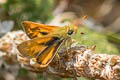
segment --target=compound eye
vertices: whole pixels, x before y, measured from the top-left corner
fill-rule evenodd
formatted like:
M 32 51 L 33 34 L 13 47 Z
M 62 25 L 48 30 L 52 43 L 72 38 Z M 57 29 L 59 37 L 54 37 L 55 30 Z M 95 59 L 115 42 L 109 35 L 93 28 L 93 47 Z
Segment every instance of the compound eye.
M 73 33 L 73 30 L 69 30 L 67 34 L 70 35 L 74 34 Z

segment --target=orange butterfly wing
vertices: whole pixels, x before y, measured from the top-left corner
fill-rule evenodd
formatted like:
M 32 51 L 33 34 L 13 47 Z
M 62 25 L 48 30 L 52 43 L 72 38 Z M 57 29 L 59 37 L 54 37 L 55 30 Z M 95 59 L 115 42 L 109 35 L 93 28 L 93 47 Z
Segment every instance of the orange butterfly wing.
M 51 33 L 61 28 L 62 27 L 52 26 L 41 24 L 36 23 L 29 21 L 25 21 L 21 24 L 23 24 L 24 29 L 26 33 L 32 40 L 29 40 L 22 43 L 17 47 L 19 51 L 22 55 L 27 57 L 30 58 L 36 58 L 38 63 L 44 66 L 46 66 L 51 62 L 55 55 L 57 51 L 61 45 L 63 41 L 64 40 L 62 40 L 58 37 L 54 37 L 54 35 L 48 35 Z
M 34 58 L 35 57 L 47 47 L 48 46 L 44 45 L 46 43 L 50 40 L 52 39 L 49 37 L 43 37 L 41 38 L 37 38 L 30 40 L 24 42 L 18 45 L 17 47 L 19 51 L 22 55 L 30 58 Z
M 63 42 L 63 40 L 57 40 L 59 41 L 55 41 L 55 44 L 54 42 L 52 46 L 49 46 L 41 52 L 37 58 L 37 62 L 45 67 L 45 66 L 49 66 L 48 65 L 53 59 L 57 52 L 61 46 Z
M 17 47 L 19 51 L 22 55 L 27 57 L 30 58 L 36 58 L 38 63 L 42 65 L 41 66 L 45 67 L 48 66 L 48 65 L 52 60 L 56 54 L 56 53 L 61 45 L 63 41 L 64 40 L 60 40 L 60 38 L 56 37 L 50 37 L 44 36 L 46 37 L 37 38 L 33 38 L 35 39 L 29 40 L 24 42 L 19 45 L 17 46 L 19 47 Z
M 32 39 L 37 37 L 41 37 L 45 35 L 47 35 L 56 30 L 61 28 L 62 27 L 52 26 L 41 24 L 36 23 L 29 21 L 24 21 L 22 24 L 24 29 L 26 33 L 29 37 L 30 38 Z

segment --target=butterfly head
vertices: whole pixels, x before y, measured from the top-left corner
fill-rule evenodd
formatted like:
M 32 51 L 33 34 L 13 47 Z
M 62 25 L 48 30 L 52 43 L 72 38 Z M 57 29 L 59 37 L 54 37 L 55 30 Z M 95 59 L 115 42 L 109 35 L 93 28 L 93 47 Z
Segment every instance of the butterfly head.
M 71 35 L 77 32 L 77 27 L 73 25 L 69 25 L 68 28 L 67 35 Z

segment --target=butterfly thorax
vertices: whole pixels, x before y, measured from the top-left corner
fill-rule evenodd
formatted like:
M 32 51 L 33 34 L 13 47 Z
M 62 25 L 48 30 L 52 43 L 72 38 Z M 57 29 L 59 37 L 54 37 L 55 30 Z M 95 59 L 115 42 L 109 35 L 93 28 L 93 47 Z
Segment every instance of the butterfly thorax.
M 51 35 L 59 37 L 60 39 L 68 37 L 72 37 L 70 36 L 77 32 L 77 27 L 72 25 L 68 26 L 70 25 L 63 27 L 62 28 L 55 31 L 50 34 Z

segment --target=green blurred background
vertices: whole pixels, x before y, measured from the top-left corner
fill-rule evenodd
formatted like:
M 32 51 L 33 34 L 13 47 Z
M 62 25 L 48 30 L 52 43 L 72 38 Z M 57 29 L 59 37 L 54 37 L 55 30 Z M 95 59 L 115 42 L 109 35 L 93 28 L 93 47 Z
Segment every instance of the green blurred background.
M 113 54 L 120 55 L 120 1 L 118 0 L 0 0 L 0 35 L 1 37 L 5 34 L 10 31 L 20 30 L 22 29 L 21 24 L 21 22 L 27 20 L 45 24 L 51 24 L 59 26 L 64 25 L 64 23 L 67 24 L 66 22 L 72 23 L 73 21 L 77 19 L 81 19 L 82 16 L 86 15 L 89 17 L 84 21 L 80 23 L 83 25 L 77 25 L 81 28 L 78 29 L 78 33 L 73 37 L 79 42 L 80 45 L 87 45 L 90 49 L 91 47 L 91 46 L 95 45 L 97 46 L 95 52 L 96 53 L 100 53 Z M 33 73 L 32 73 L 23 68 L 20 68 L 17 76 L 16 80 L 27 80 L 25 79 L 34 80 L 43 80 L 43 78 L 41 74 L 36 75 L 38 76 L 33 75 L 32 79 L 30 76 L 30 74 L 35 74 Z M 50 80 L 73 80 L 71 79 L 64 79 L 57 77 L 49 75 L 47 75 L 47 79 Z M 65 18 L 63 18 L 63 17 L 67 16 L 62 14 L 67 13 L 72 11 L 72 14 L 70 13 L 70 18 L 69 16 Z M 83 78 L 79 78 L 79 80 L 89 80 L 84 78 Z M 85 33 L 84 35 L 80 35 L 80 32 L 84 32 Z M 74 17 L 72 19 L 71 16 L 72 16 Z

